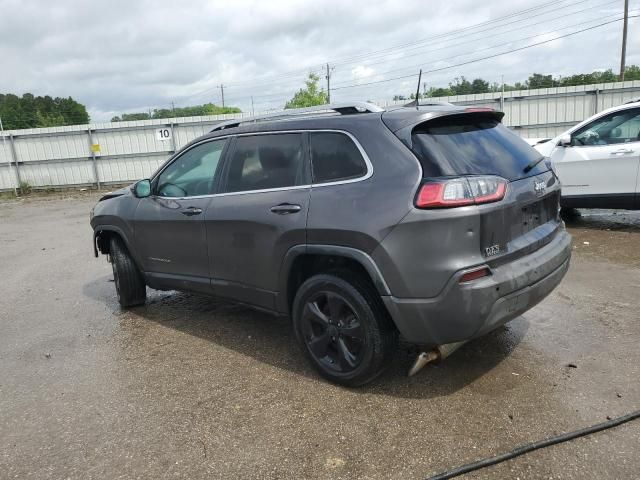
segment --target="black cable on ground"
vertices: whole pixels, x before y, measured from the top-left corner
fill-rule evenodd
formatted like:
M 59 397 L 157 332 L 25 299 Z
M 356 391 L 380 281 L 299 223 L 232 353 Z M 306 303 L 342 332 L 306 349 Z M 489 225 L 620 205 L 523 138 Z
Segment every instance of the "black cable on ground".
M 611 428 L 636 419 L 640 418 L 640 410 L 612 419 L 602 423 L 564 434 L 520 446 L 509 452 L 462 466 L 436 475 L 428 478 L 427 480 L 444 480 L 456 477 L 463 474 L 503 462 L 532 451 L 564 442 L 597 432 Z

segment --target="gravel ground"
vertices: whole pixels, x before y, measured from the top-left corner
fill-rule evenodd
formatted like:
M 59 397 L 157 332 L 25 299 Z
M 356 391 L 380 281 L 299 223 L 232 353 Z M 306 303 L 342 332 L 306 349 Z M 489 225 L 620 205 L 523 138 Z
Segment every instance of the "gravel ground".
M 0 363 L 0 478 L 261 478 L 423 478 L 467 462 L 512 449 L 519 444 L 590 425 L 640 408 L 640 323 L 638 319 L 640 280 L 640 212 L 587 212 L 569 223 L 575 246 L 572 268 L 559 288 L 535 309 L 487 336 L 467 344 L 442 364 L 428 367 L 414 378 L 404 376 L 411 361 L 409 349 L 401 346 L 388 373 L 370 386 L 350 391 L 324 382 L 308 367 L 295 344 L 287 321 L 213 299 L 183 293 L 150 291 L 148 305 L 124 312 L 117 305 L 109 264 L 103 258 L 93 259 L 88 214 L 96 196 L 63 194 L 52 197 L 0 202 Z M 598 434 L 536 452 L 469 475 L 464 478 L 576 479 L 599 478 L 634 479 L 640 477 L 640 420 Z

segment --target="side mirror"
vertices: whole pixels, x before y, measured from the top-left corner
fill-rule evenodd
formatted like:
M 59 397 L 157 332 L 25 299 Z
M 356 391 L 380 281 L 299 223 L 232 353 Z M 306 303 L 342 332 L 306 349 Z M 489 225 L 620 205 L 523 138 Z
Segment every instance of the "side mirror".
M 571 135 L 569 134 L 564 134 L 559 138 L 558 145 L 563 147 L 567 147 L 571 145 Z
M 151 184 L 149 179 L 145 179 L 137 182 L 132 188 L 133 194 L 138 198 L 145 198 L 150 196 L 151 192 Z

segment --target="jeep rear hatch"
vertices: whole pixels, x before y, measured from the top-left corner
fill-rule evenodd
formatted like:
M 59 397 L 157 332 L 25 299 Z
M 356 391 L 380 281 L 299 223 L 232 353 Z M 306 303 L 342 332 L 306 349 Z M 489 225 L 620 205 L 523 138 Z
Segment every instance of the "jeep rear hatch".
M 557 179 L 541 155 L 523 140 L 500 123 L 502 114 L 489 110 L 474 111 L 459 109 L 404 127 L 395 133 L 409 146 L 422 166 L 423 179 L 416 193 L 415 206 L 420 209 L 442 209 L 477 205 L 480 214 L 479 245 L 482 255 L 495 261 L 520 256 L 539 248 L 553 238 L 560 224 L 558 216 L 559 186 Z

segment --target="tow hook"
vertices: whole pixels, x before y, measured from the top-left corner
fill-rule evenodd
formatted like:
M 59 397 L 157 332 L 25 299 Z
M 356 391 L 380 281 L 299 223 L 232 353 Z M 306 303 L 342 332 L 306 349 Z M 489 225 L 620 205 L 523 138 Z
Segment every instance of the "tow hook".
M 468 341 L 464 341 L 441 345 L 433 349 L 419 354 L 408 372 L 408 376 L 412 376 L 416 374 L 428 364 L 437 361 L 443 360 L 465 344 Z

